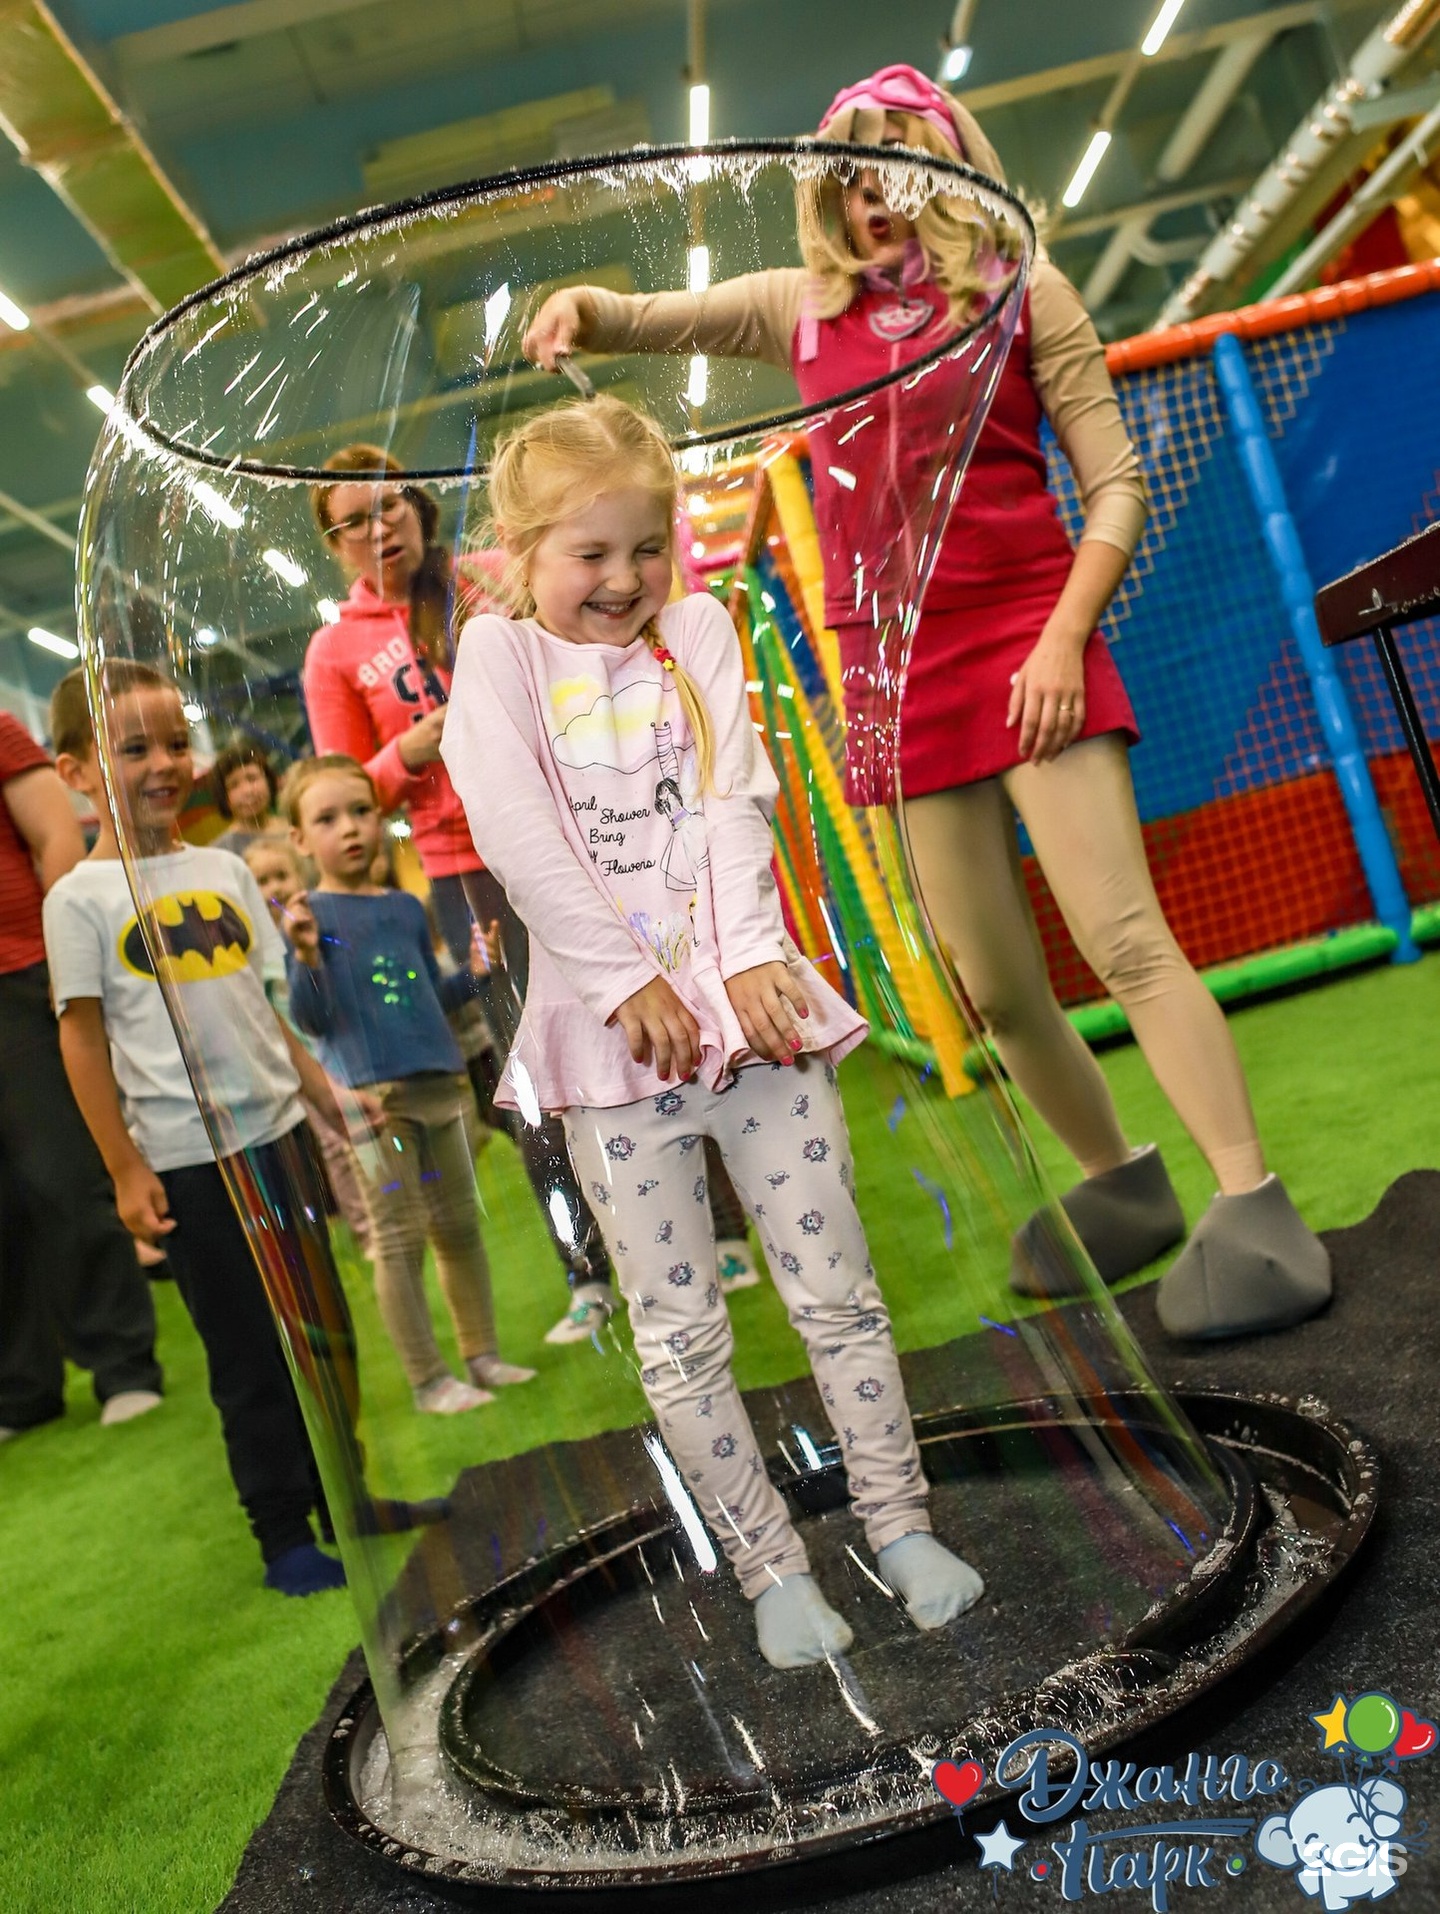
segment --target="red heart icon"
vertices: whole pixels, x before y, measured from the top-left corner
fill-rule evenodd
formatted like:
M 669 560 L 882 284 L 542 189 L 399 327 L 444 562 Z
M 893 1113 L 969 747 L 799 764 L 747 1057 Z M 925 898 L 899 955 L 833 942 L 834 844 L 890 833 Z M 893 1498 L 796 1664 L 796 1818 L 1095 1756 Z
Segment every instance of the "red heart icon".
M 1400 1733 L 1393 1745 L 1392 1753 L 1403 1759 L 1414 1758 L 1430 1753 L 1440 1740 L 1440 1732 L 1435 1723 L 1417 1718 L 1409 1709 L 1402 1709 L 1402 1724 Z
M 984 1785 L 986 1777 L 982 1764 L 972 1759 L 958 1765 L 949 1759 L 938 1762 L 932 1771 L 932 1781 L 943 1797 L 956 1809 L 961 1809 L 974 1799 Z

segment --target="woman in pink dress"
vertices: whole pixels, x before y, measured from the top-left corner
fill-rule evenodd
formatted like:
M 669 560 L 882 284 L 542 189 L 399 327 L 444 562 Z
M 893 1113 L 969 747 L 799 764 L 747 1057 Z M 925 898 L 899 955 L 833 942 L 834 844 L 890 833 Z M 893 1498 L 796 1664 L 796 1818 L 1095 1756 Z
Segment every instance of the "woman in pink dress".
M 1011 1076 L 1076 1158 L 1084 1176 L 1061 1200 L 1103 1277 L 1112 1281 L 1145 1265 L 1184 1234 L 1184 1219 L 1157 1149 L 1129 1147 L 1102 1072 L 1056 1001 L 1021 876 L 1017 812 L 1080 951 L 1126 1013 L 1148 1063 L 1215 1175 L 1218 1191 L 1157 1292 L 1161 1322 L 1176 1336 L 1206 1338 L 1286 1326 L 1315 1312 L 1330 1296 L 1329 1256 L 1266 1168 L 1239 1059 L 1221 1011 L 1169 932 L 1148 871 L 1127 759 L 1139 729 L 1099 624 L 1128 566 L 1146 516 L 1145 489 L 1093 328 L 1074 289 L 1042 253 L 1036 261 L 1017 330 L 926 590 L 901 706 L 898 763 L 910 847 L 926 908 Z M 932 202 L 912 221 L 887 204 L 878 171 L 863 167 L 800 187 L 802 267 L 750 274 L 697 292 L 624 295 L 578 286 L 550 295 L 527 333 L 526 354 L 548 368 L 573 350 L 703 352 L 761 357 L 792 372 L 804 399 L 820 405 L 931 353 L 985 304 L 997 277 L 973 231 Z M 892 546 L 907 570 L 904 502 L 941 459 L 941 436 L 952 413 L 933 378 L 916 399 L 896 380 L 866 400 L 880 428 L 842 449 L 824 422 L 810 430 L 815 509 L 826 574 L 826 619 L 840 639 L 846 691 L 848 797 L 856 804 L 888 800 L 895 755 L 889 704 L 876 689 L 875 618 L 857 622 L 852 554 L 882 552 L 886 509 Z M 891 66 L 837 95 L 819 129 L 824 139 L 911 148 L 1004 179 L 998 158 L 970 112 L 912 68 Z M 1039 432 L 1046 416 L 1075 473 L 1086 513 L 1082 538 L 1071 547 L 1049 487 Z M 1058 1295 L 1066 1284 L 1037 1219 L 1017 1236 L 1010 1280 L 1023 1294 Z M 863 443 L 884 444 L 880 457 L 858 471 Z M 879 622 L 891 614 L 881 568 Z

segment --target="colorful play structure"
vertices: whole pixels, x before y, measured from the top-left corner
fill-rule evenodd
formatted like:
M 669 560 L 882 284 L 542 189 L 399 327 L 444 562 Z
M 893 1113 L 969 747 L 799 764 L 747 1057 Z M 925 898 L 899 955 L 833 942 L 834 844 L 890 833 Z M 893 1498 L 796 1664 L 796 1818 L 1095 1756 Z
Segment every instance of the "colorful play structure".
M 1367 646 L 1327 653 L 1314 623 L 1314 590 L 1440 516 L 1440 359 L 1434 351 L 1440 264 L 1409 266 L 1118 343 L 1106 355 L 1151 491 L 1151 521 L 1106 624 L 1143 730 L 1132 761 L 1150 863 L 1171 925 L 1219 999 L 1232 1001 L 1363 961 L 1408 960 L 1440 933 L 1440 854 L 1379 666 Z M 788 746 L 777 827 L 781 887 L 796 940 L 869 1017 L 878 1039 L 901 1053 L 934 1061 L 953 1095 L 969 1039 L 940 990 L 924 941 L 893 907 L 899 836 L 887 813 L 853 811 L 843 803 L 838 643 L 823 624 L 820 567 L 802 439 L 764 458 L 729 598 L 746 650 L 755 720 Z M 1117 1034 L 1126 1024 L 1074 947 L 1032 858 L 1026 873 L 1057 993 L 1088 1038 Z M 1434 621 L 1407 630 L 1403 652 L 1427 737 L 1440 737 L 1440 655 Z M 1069 467 L 1051 444 L 1051 478 L 1073 536 L 1082 513 Z M 881 960 L 856 965 L 859 949 Z

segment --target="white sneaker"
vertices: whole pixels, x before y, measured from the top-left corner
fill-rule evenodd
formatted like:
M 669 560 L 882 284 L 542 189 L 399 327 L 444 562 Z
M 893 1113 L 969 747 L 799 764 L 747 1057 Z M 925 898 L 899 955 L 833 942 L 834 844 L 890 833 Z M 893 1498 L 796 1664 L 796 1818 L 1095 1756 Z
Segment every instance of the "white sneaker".
M 446 1415 L 460 1414 L 493 1401 L 494 1397 L 488 1391 L 476 1388 L 452 1375 L 447 1375 L 413 1392 L 416 1409 L 423 1413 Z
M 718 1240 L 716 1244 L 717 1267 L 721 1290 L 726 1294 L 758 1285 L 761 1280 L 752 1260 L 748 1242 L 743 1238 Z
M 158 1393 L 148 1390 L 133 1390 L 119 1392 L 108 1399 L 103 1406 L 99 1420 L 102 1426 L 110 1427 L 125 1423 L 148 1413 L 160 1405 L 162 1398 Z
M 569 1311 L 544 1337 L 548 1344 L 564 1344 L 586 1340 L 606 1323 L 615 1306 L 612 1294 L 607 1285 L 592 1282 L 578 1285 L 572 1293 L 572 1302 Z
M 488 1388 L 525 1383 L 535 1378 L 537 1370 L 508 1363 L 494 1355 L 471 1358 L 466 1365 L 470 1381 L 478 1388 Z

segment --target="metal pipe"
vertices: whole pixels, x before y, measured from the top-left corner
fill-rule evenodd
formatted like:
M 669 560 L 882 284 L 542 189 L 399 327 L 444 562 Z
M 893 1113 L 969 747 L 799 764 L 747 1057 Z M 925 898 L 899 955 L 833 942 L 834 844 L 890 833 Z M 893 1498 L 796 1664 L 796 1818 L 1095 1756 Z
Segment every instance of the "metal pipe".
M 1271 288 L 1271 296 L 1281 296 L 1301 289 L 1408 184 L 1410 178 L 1427 165 L 1432 153 L 1440 143 L 1440 105 L 1436 106 L 1403 140 L 1296 259 L 1292 261 Z
M 1324 647 L 1314 609 L 1314 588 L 1241 343 L 1230 333 L 1215 340 L 1214 366 L 1245 477 L 1296 645 L 1312 689 L 1317 715 L 1379 921 L 1397 934 L 1396 962 L 1416 961 L 1420 954 L 1410 933 L 1411 912 L 1371 777 L 1333 657 Z
M 1155 323 L 1156 329 L 1194 317 L 1244 264 L 1262 235 L 1270 228 L 1341 143 L 1353 134 L 1353 112 L 1359 101 L 1380 90 L 1440 20 L 1440 0 L 1408 0 L 1386 24 L 1372 32 L 1357 51 L 1346 74 L 1324 94 L 1254 186 L 1232 220 L 1207 249 L 1193 274 L 1163 307 Z

